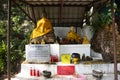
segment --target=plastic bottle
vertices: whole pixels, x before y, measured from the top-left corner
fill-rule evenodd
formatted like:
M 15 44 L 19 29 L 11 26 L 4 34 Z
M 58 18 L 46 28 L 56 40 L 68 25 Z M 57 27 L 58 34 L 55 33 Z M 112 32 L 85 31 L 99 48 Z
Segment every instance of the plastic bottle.
M 30 71 L 30 76 L 33 76 L 33 70 L 31 66 Z

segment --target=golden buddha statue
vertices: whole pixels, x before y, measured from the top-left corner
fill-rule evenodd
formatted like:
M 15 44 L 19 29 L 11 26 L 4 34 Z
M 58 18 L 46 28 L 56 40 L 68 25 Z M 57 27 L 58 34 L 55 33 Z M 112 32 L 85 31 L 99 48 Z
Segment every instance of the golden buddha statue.
M 70 29 L 70 30 L 67 35 L 67 40 L 72 41 L 74 41 L 79 42 L 81 39 L 80 35 L 79 35 L 74 31 L 74 27 L 72 25 Z
M 42 39 L 43 41 L 44 39 L 45 43 L 54 43 L 55 39 L 54 31 L 51 23 L 49 19 L 46 18 L 46 13 L 47 12 L 43 11 L 42 19 L 38 20 L 37 25 L 37 26 L 33 31 L 30 37 L 30 38 L 31 41 L 30 41 L 32 44 L 35 39 L 38 43 L 41 43 Z
M 90 44 L 90 43 L 88 39 L 86 33 L 83 38 L 83 40 L 82 44 Z

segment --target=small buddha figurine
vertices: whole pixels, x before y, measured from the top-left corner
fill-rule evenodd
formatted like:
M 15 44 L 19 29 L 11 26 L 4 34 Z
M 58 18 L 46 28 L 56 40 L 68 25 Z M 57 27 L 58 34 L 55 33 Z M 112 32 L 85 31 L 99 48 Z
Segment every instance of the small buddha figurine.
M 68 40 L 74 42 L 72 41 L 79 42 L 81 39 L 80 35 L 79 35 L 74 31 L 74 27 L 72 26 L 71 25 L 70 30 L 67 35 L 67 38 Z
M 87 35 L 84 35 L 82 44 L 90 44 L 89 39 L 88 41 Z
M 41 44 L 45 44 L 45 42 L 43 38 L 41 41 Z

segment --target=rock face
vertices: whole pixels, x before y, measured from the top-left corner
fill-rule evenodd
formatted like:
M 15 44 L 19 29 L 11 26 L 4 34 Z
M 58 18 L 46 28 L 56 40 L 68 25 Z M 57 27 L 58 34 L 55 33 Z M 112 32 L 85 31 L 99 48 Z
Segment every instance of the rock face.
M 118 26 L 118 31 L 120 36 L 120 0 L 116 0 L 117 2 L 118 15 L 118 16 L 115 17 L 116 20 L 115 20 Z M 119 52 L 117 53 L 119 54 L 118 57 L 118 61 L 120 61 L 120 48 L 119 50 L 120 45 L 118 45 L 117 47 Z M 119 38 L 118 36 L 117 40 L 119 44 L 120 44 Z
M 112 26 L 110 25 L 105 25 L 105 27 L 100 31 L 95 33 L 91 41 L 91 48 L 96 52 L 98 52 L 102 54 L 104 61 L 109 62 L 113 62 L 114 58 L 114 50 L 113 37 Z M 115 28 L 116 38 L 116 47 L 117 53 L 118 61 L 120 61 L 119 54 L 120 56 L 120 35 L 118 31 L 118 27 L 116 24 Z

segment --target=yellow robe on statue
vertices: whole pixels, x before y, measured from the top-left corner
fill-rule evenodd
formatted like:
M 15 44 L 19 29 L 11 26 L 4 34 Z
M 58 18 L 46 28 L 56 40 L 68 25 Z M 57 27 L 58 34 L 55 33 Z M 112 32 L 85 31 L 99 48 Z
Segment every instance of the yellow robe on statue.
M 70 30 L 67 35 L 67 39 L 71 41 L 75 41 L 73 40 L 78 41 L 81 39 L 80 35 L 78 35 L 75 31 L 74 33 L 74 29 L 73 25 L 70 29 Z
M 90 44 L 89 40 L 88 39 L 86 34 L 83 39 L 82 45 L 83 44 Z
M 53 28 L 51 22 L 46 18 L 44 17 L 37 22 L 37 26 L 33 31 L 30 37 L 30 39 L 33 39 L 44 35 L 50 32 L 50 30 L 51 32 Z

